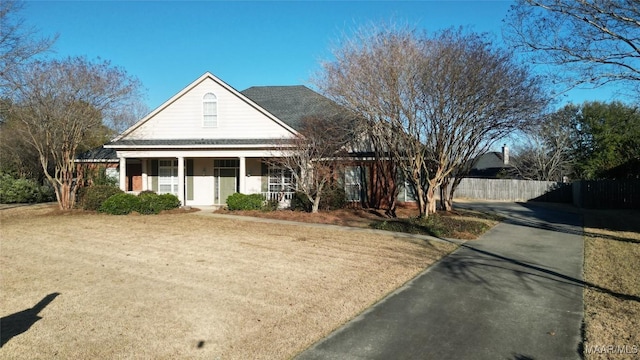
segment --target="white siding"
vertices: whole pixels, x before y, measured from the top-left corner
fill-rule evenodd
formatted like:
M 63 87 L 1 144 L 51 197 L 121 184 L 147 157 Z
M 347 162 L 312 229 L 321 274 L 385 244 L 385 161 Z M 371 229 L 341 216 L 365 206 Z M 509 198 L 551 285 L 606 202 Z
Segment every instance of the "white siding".
M 249 158 L 246 160 L 247 174 L 250 175 L 246 177 L 246 188 L 245 192 L 248 194 L 257 193 L 262 193 L 262 184 L 261 167 L 262 167 L 260 159 Z
M 123 139 L 231 139 L 278 138 L 288 137 L 292 134 L 281 125 L 256 109 L 243 99 L 230 91 L 212 79 L 207 77 L 197 84 L 189 91 L 185 93 L 127 135 Z M 218 114 L 216 127 L 203 127 L 203 96 L 209 92 L 214 93 L 217 98 L 217 108 Z

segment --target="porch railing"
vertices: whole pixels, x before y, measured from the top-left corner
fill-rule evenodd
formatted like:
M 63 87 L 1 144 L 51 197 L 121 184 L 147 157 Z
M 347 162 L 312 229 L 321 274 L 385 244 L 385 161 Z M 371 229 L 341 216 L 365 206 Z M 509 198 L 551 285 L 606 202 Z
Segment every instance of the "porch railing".
M 294 192 L 262 192 L 261 194 L 264 196 L 267 201 L 271 201 L 276 200 L 280 202 L 287 201 L 287 202 L 291 200 L 293 198 Z

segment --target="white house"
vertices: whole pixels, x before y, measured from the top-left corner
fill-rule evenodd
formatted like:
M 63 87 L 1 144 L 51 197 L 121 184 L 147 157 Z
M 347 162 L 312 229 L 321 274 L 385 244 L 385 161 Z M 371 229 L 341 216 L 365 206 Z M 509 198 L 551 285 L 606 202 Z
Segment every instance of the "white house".
M 269 158 L 280 157 L 283 143 L 297 134 L 296 128 L 304 117 L 325 114 L 330 111 L 337 111 L 336 105 L 321 95 L 303 86 L 279 86 L 253 87 L 240 92 L 211 74 L 207 72 L 103 147 L 114 150 L 119 163 L 119 178 L 120 188 L 126 191 L 152 190 L 161 193 L 173 193 L 187 206 L 225 205 L 227 197 L 236 192 L 247 193 L 261 193 L 270 199 L 280 196 L 290 197 L 291 176 L 281 168 L 269 165 Z

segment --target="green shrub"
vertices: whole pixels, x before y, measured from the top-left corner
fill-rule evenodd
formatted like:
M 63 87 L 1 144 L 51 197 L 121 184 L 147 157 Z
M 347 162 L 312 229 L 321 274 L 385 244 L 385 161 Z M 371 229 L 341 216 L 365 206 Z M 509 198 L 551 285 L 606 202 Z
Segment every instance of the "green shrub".
M 78 199 L 79 203 L 84 210 L 91 210 L 93 211 L 98 210 L 105 201 L 112 196 L 116 194 L 123 193 L 122 189 L 109 185 L 95 185 L 80 189 L 78 193 Z
M 11 175 L 6 173 L 0 173 L 0 203 L 35 203 L 53 201 L 55 198 L 55 194 L 53 190 L 50 186 L 41 186 L 36 181 L 23 178 L 15 178 Z
M 311 212 L 312 208 L 312 203 L 304 193 L 297 191 L 293 194 L 293 196 L 291 202 L 291 209 L 295 211 L 298 211 Z
M 139 207 L 137 211 L 142 214 L 157 214 L 164 210 L 168 210 L 176 208 L 180 206 L 180 201 L 175 195 L 171 194 L 163 194 L 159 195 L 152 191 L 143 191 L 138 195 L 139 201 Z
M 142 214 L 158 214 L 161 210 L 160 205 L 158 200 L 158 196 L 155 192 L 151 191 L 144 191 L 138 194 L 139 203 L 136 211 Z
M 332 210 L 341 209 L 345 207 L 347 203 L 346 193 L 341 187 L 325 187 L 320 198 L 319 209 L 322 210 Z M 296 192 L 293 197 L 291 203 L 291 208 L 296 211 L 300 211 L 311 212 L 312 208 L 312 203 L 304 193 L 300 192 Z
M 140 206 L 140 198 L 134 195 L 125 193 L 119 193 L 112 196 L 105 200 L 99 208 L 98 211 L 114 215 L 125 215 L 138 210 Z
M 335 186 L 330 187 L 326 187 L 323 191 L 320 201 L 319 208 L 325 210 L 332 210 L 341 209 L 345 207 L 347 203 L 347 199 L 345 190 L 341 187 Z
M 261 210 L 266 212 L 278 210 L 280 203 L 277 199 L 273 199 L 265 202 Z
M 234 193 L 228 197 L 226 202 L 229 210 L 258 210 L 262 209 L 265 198 L 260 194 L 252 194 L 248 195 L 239 193 Z
M 181 203 L 177 196 L 176 196 L 172 194 L 160 194 L 162 195 L 158 195 L 158 200 L 161 204 L 162 210 L 169 210 L 180 207 Z

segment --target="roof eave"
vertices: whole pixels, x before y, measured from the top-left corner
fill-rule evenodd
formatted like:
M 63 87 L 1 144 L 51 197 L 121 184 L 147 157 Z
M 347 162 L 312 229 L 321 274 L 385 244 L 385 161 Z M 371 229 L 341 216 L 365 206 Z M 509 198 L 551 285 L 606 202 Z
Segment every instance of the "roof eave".
M 138 145 L 124 145 L 112 144 L 110 145 L 104 145 L 105 148 L 110 148 L 118 150 L 137 149 L 169 149 L 167 150 L 176 149 L 209 149 L 213 150 L 218 149 L 241 149 L 254 148 L 258 149 L 263 148 L 271 148 L 275 149 L 283 147 L 289 148 L 294 147 L 294 145 L 288 144 L 243 144 L 209 145 L 145 145 L 144 144 Z

